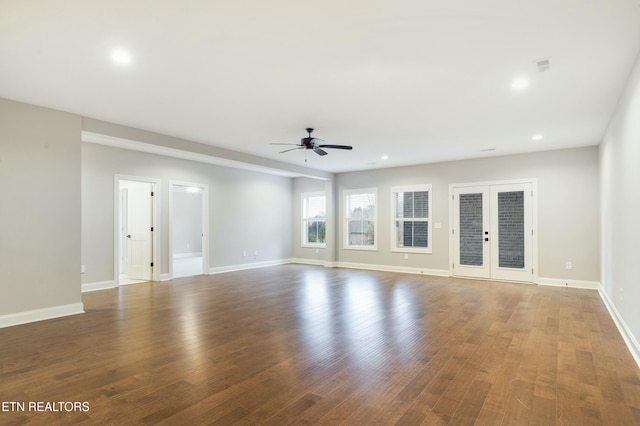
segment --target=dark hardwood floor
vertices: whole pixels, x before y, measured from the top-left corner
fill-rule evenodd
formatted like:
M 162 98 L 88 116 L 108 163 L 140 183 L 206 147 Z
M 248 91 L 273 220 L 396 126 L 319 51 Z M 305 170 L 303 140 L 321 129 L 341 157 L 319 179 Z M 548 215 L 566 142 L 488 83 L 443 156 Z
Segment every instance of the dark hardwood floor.
M 640 424 L 640 372 L 596 291 L 294 265 L 285 266 L 135 285 L 83 294 L 86 314 L 0 329 L 0 424 L 296 424 L 507 425 L 596 424 L 627 425 Z M 87 410 L 38 411 L 29 410 L 29 403 L 87 402 Z M 11 402 L 24 402 L 25 410 L 6 410 Z

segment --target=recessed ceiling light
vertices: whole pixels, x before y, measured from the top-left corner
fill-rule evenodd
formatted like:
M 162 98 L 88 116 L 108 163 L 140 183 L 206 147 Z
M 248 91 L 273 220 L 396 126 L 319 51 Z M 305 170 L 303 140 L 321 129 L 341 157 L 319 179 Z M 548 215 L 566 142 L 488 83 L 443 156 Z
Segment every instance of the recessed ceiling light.
M 382 155 L 381 158 L 381 160 L 387 160 L 389 158 L 388 155 Z
M 494 151 L 497 149 L 495 148 L 484 148 L 486 149 L 481 149 L 481 152 L 489 152 Z
M 517 91 L 521 91 L 526 89 L 529 85 L 529 80 L 524 77 L 520 77 L 515 79 L 512 83 L 512 88 Z
M 543 136 L 541 134 L 538 134 L 534 135 L 530 138 L 534 141 L 539 141 L 543 139 Z
M 116 63 L 120 65 L 129 65 L 132 61 L 132 56 L 130 52 L 124 49 L 117 49 L 113 51 L 111 55 L 111 59 Z

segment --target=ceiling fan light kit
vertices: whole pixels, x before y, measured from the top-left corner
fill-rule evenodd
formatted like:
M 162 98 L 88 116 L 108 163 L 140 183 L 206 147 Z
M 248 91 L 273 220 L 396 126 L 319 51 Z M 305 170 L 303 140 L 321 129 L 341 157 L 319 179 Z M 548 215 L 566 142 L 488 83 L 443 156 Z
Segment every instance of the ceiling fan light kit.
M 279 152 L 280 153 L 284 153 L 295 150 L 304 149 L 305 151 L 305 163 L 306 161 L 306 150 L 313 150 L 317 155 L 324 156 L 328 154 L 323 148 L 336 149 L 348 150 L 352 150 L 352 146 L 344 145 L 323 144 L 324 140 L 312 137 L 311 134 L 314 130 L 313 128 L 306 128 L 307 134 L 308 132 L 308 137 L 302 138 L 300 144 L 282 143 L 272 143 L 272 145 L 293 145 L 295 148 L 290 148 Z

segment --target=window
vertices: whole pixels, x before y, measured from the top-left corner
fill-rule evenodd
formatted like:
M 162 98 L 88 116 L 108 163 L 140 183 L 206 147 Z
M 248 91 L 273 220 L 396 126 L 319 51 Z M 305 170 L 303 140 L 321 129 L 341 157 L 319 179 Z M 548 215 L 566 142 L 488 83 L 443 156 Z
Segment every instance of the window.
M 392 251 L 426 253 L 431 253 L 431 222 L 430 218 L 431 198 L 431 185 L 415 185 L 417 186 L 396 187 L 392 187 L 393 216 L 392 231 Z
M 324 193 L 307 193 L 302 195 L 302 247 L 326 247 L 326 198 Z
M 376 250 L 377 246 L 376 235 L 376 206 L 377 192 L 374 188 L 364 190 L 352 190 L 344 191 L 345 209 L 345 248 L 371 250 Z

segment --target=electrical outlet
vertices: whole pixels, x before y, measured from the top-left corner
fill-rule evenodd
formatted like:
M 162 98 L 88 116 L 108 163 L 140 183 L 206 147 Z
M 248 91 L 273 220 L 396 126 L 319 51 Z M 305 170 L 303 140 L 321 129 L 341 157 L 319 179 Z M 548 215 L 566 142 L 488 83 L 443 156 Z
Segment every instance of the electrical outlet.
M 405 253 L 404 255 L 404 259 L 407 260 L 409 257 L 408 253 Z
M 317 247 L 315 250 L 316 255 L 317 254 L 319 253 L 319 249 Z
M 246 249 L 244 252 L 243 250 L 243 257 L 246 257 L 247 255 Z
M 572 262 L 568 261 L 567 261 L 565 265 L 565 267 L 567 270 L 571 270 L 572 268 Z

